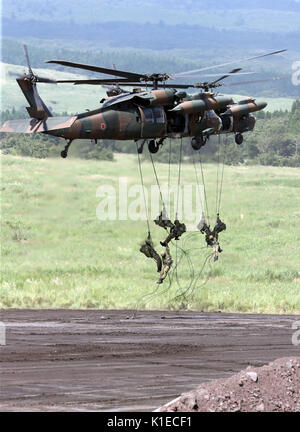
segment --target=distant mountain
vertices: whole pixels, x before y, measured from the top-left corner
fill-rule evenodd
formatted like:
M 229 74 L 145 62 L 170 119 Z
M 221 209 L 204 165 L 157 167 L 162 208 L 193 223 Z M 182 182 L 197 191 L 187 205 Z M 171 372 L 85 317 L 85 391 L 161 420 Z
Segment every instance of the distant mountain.
M 241 26 L 231 30 L 213 29 L 200 25 L 189 25 L 183 24 L 171 25 L 159 23 L 142 23 L 115 21 L 102 23 L 101 25 L 94 23 L 88 25 L 67 22 L 63 25 L 56 21 L 43 21 L 35 20 L 19 21 L 9 18 L 3 18 L 2 23 L 2 36 L 18 38 L 31 37 L 42 39 L 81 40 L 98 42 L 98 46 L 114 48 L 119 47 L 128 47 L 142 49 L 162 50 L 185 49 L 214 49 L 223 47 L 224 50 L 241 48 L 245 50 L 254 47 L 262 49 L 285 48 L 299 50 L 299 41 L 300 33 L 295 31 L 283 34 L 277 33 L 267 33 L 255 31 L 245 31 Z
M 210 28 L 233 29 L 233 28 L 259 30 L 266 32 L 274 32 L 287 33 L 291 31 L 299 31 L 300 23 L 300 3 L 294 0 L 252 0 L 247 2 L 240 0 L 149 0 L 96 0 L 74 0 L 70 1 L 52 0 L 2 0 L 3 8 L 2 13 L 3 17 L 18 21 L 39 20 L 50 22 L 76 23 L 80 24 L 99 23 L 110 21 L 127 21 L 139 23 L 154 23 L 163 22 L 167 24 L 178 24 L 183 23 L 199 25 Z
M 248 2 L 236 0 L 84 0 L 63 1 L 59 0 L 2 0 L 2 35 L 5 39 L 2 48 L 2 61 L 13 64 L 23 64 L 24 58 L 20 41 L 26 41 L 31 47 L 33 65 L 47 67 L 41 61 L 57 58 L 111 67 L 113 62 L 119 69 L 132 70 L 139 72 L 177 72 L 207 66 L 272 50 L 287 48 L 288 52 L 281 56 L 274 56 L 241 66 L 247 70 L 258 72 L 257 79 L 281 75 L 289 76 L 286 80 L 247 86 L 252 94 L 263 92 L 263 96 L 299 96 L 300 86 L 293 86 L 290 79 L 292 63 L 300 59 L 300 2 L 293 0 L 252 0 Z M 233 87 L 234 92 L 240 92 L 243 88 Z

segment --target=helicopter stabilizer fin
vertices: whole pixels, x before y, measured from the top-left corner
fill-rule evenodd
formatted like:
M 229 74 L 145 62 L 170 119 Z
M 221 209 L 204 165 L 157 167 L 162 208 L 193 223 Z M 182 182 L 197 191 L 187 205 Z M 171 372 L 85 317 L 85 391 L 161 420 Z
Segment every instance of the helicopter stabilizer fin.
M 37 90 L 36 83 L 31 81 L 25 77 L 21 77 L 16 80 L 22 91 L 30 106 L 27 109 L 29 116 L 41 120 L 52 116 L 50 111 L 45 104 L 41 98 Z

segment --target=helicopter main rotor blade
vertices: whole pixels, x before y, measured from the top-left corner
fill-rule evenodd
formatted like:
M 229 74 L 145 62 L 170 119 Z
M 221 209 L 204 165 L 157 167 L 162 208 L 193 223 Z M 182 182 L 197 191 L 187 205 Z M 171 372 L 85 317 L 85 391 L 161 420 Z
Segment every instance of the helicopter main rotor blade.
M 224 74 L 224 73 L 207 74 L 193 75 L 189 75 L 179 76 L 175 78 L 172 77 L 171 79 L 177 79 L 194 78 L 198 78 L 202 79 L 206 77 L 221 77 L 222 79 L 228 76 L 235 75 L 250 75 L 257 74 L 257 72 L 249 72 L 231 73 L 230 72 L 225 75 Z
M 122 77 L 134 80 L 147 79 L 146 75 L 139 74 L 113 69 L 111 69 L 95 66 L 83 64 L 71 62 L 58 60 L 51 60 L 46 62 L 47 63 L 52 63 L 57 64 L 68 67 L 72 67 L 91 71 L 96 72 Z
M 186 89 L 194 87 L 194 84 L 157 84 L 156 87 L 159 88 L 179 88 Z M 122 87 L 126 86 L 135 87 L 145 87 L 150 88 L 154 86 L 150 83 L 150 84 L 138 82 L 125 83 L 121 83 L 119 82 Z
M 83 84 L 92 85 L 114 85 L 119 84 L 120 86 L 141 87 L 150 87 L 153 85 L 148 83 L 148 84 L 139 81 L 125 80 L 127 79 L 121 80 L 108 80 L 110 79 L 104 80 L 93 79 L 89 80 L 59 80 L 55 82 L 60 83 L 72 83 L 76 85 L 85 85 Z M 193 84 L 189 85 L 190 84 L 158 84 L 157 86 L 161 88 L 186 88 L 193 87 Z
M 245 85 L 255 83 L 267 82 L 276 81 L 278 80 L 290 78 L 289 74 L 285 76 L 268 78 L 266 79 L 253 80 L 249 81 L 231 83 L 223 84 L 221 85 L 224 86 L 229 87 L 239 85 Z
M 228 77 L 229 76 L 236 74 L 237 74 L 243 69 L 239 68 L 236 68 L 234 69 L 228 73 L 222 76 L 216 80 L 211 83 L 213 84 L 218 83 L 220 81 Z
M 116 85 L 130 82 L 131 84 L 134 80 L 124 79 L 120 79 L 116 78 L 118 79 L 92 79 L 72 80 L 59 80 L 55 82 L 60 83 L 72 83 L 76 85 L 85 84 L 97 85 L 106 84 L 114 84 Z M 141 82 L 136 80 L 135 84 L 139 84 Z
M 57 84 L 57 81 L 53 79 L 49 78 L 42 77 L 38 76 L 35 76 L 36 80 L 36 82 L 41 83 Z
M 184 72 L 173 75 L 173 77 L 177 78 L 182 77 L 189 74 L 196 73 L 212 69 L 226 66 L 231 64 L 240 63 L 246 61 L 248 61 L 257 59 L 272 55 L 281 53 L 287 51 L 287 49 L 282 49 L 284 50 L 280 50 L 263 54 L 257 56 L 240 59 L 220 64 L 212 66 L 204 67 L 205 68 L 196 69 Z
M 253 80 L 240 82 L 223 84 L 219 84 L 220 88 L 222 86 L 231 87 L 229 86 L 243 85 L 255 83 L 268 82 L 275 81 L 283 79 L 290 78 L 290 77 L 291 76 L 287 75 L 285 76 L 268 78 L 266 79 Z M 180 88 L 184 89 L 193 88 L 201 88 L 201 85 L 209 87 L 209 83 L 197 83 L 195 84 L 158 84 L 157 87 L 160 88 Z M 132 83 L 130 84 L 122 84 L 125 86 L 134 86 L 137 84 Z M 139 87 L 144 87 L 147 85 L 145 84 L 139 84 Z

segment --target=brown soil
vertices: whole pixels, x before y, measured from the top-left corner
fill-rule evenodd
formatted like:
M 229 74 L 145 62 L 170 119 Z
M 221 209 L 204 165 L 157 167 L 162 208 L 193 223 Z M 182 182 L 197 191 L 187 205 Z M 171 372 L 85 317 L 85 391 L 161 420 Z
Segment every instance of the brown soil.
M 163 412 L 167 411 L 202 412 L 236 412 L 240 411 L 253 412 L 280 412 L 284 411 L 291 412 L 300 412 L 300 357 L 285 357 L 258 368 L 249 366 L 239 373 L 229 378 L 216 380 L 200 385 L 196 390 L 183 394 L 174 401 L 160 408 L 158 411 Z
M 152 411 L 183 393 L 191 391 L 200 383 L 204 383 L 200 389 L 210 389 L 204 394 L 197 393 L 197 409 L 257 409 L 264 402 L 264 409 L 296 409 L 297 403 L 293 400 L 299 398 L 299 360 L 292 359 L 292 356 L 299 356 L 299 347 L 292 344 L 292 323 L 300 318 L 296 316 L 232 314 L 219 313 L 140 311 L 133 320 L 131 311 L 70 310 L 0 310 L 0 320 L 6 324 L 6 346 L 0 346 L 0 411 Z M 244 372 L 233 378 L 227 378 L 249 366 L 258 373 L 258 382 L 252 382 Z M 289 357 L 261 370 L 256 368 L 281 357 Z M 264 396 L 268 385 L 274 397 L 270 400 Z M 221 378 L 219 392 L 214 392 L 215 380 Z M 293 363 L 291 367 L 284 366 L 291 358 Z M 218 398 L 206 400 L 206 395 Z M 243 385 L 239 385 L 239 379 L 244 380 Z

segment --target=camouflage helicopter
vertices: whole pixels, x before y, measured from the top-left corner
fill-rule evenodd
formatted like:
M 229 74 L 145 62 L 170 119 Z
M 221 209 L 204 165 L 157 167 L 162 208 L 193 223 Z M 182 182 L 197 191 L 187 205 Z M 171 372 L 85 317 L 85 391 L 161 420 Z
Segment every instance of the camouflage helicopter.
M 138 150 L 140 154 L 146 141 L 151 153 L 156 153 L 167 137 L 174 138 L 191 137 L 191 145 L 196 150 L 200 149 L 212 135 L 233 133 L 237 144 L 243 143 L 243 133 L 254 129 L 256 119 L 252 113 L 261 110 L 267 106 L 266 102 L 250 98 L 235 103 L 231 97 L 217 94 L 212 91 L 226 84 L 220 82 L 233 75 L 250 74 L 254 72 L 241 72 L 242 68 L 236 68 L 225 74 L 209 74 L 200 76 L 218 77 L 214 80 L 192 84 L 169 83 L 173 79 L 183 80 L 199 78 L 195 74 L 236 63 L 253 60 L 283 52 L 287 50 L 274 51 L 251 57 L 171 75 L 164 73 L 141 74 L 60 60 L 53 60 L 46 62 L 114 76 L 110 78 L 75 80 L 54 80 L 38 76 L 32 71 L 26 45 L 23 45 L 29 73 L 19 76 L 16 80 L 29 104 L 28 111 L 30 119 L 12 120 L 8 121 L 0 128 L 0 132 L 29 133 L 42 133 L 64 138 L 68 142 L 61 154 L 63 158 L 67 157 L 69 147 L 74 139 L 90 139 L 94 141 L 100 139 L 123 140 L 135 140 L 138 144 Z M 37 90 L 37 83 L 67 83 L 109 86 L 106 98 L 101 100 L 99 108 L 76 115 L 65 117 L 54 117 L 41 98 Z M 200 89 L 199 93 L 187 94 L 185 90 L 189 88 Z M 229 84 L 231 85 L 244 84 L 268 80 L 259 80 Z M 131 91 L 126 91 L 121 87 L 130 87 Z

